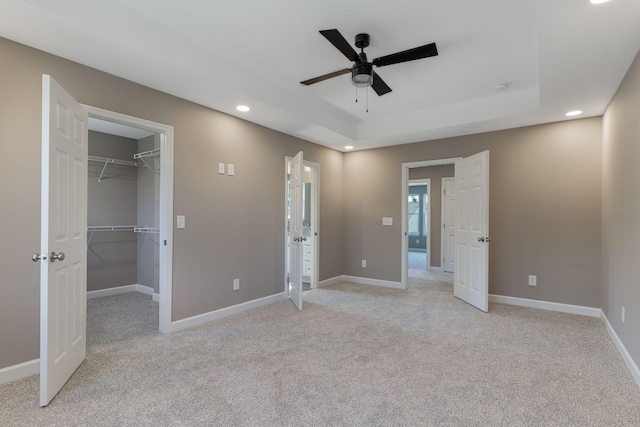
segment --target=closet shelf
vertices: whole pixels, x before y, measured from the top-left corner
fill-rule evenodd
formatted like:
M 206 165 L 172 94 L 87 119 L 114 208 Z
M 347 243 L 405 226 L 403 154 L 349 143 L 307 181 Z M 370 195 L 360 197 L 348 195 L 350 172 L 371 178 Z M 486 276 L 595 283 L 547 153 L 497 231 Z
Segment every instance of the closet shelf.
M 157 234 L 161 231 L 159 229 L 151 227 L 143 226 L 145 227 L 136 227 L 134 228 L 134 232 L 139 233 L 153 233 Z
M 88 160 L 103 163 L 104 161 L 104 166 L 99 177 L 98 182 L 101 182 L 103 176 L 106 169 L 109 164 L 137 167 L 143 165 L 139 163 L 134 161 L 121 160 L 119 159 L 108 158 L 96 156 L 88 156 Z
M 154 169 L 151 165 L 149 165 L 145 159 L 146 158 L 159 156 L 160 154 L 160 149 L 154 149 L 152 150 L 146 151 L 134 154 L 134 159 L 138 159 L 142 161 L 143 165 L 153 171 L 156 175 L 160 176 L 159 172 Z

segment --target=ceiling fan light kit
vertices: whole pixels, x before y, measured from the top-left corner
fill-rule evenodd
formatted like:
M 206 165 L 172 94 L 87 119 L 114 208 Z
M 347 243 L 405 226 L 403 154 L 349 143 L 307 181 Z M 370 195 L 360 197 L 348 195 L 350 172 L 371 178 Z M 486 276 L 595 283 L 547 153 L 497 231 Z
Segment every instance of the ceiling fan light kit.
M 392 91 L 391 89 L 374 70 L 372 66 L 380 67 L 439 55 L 435 43 L 430 44 L 399 52 L 381 57 L 369 62 L 363 48 L 369 47 L 370 41 L 370 35 L 362 32 L 355 37 L 355 46 L 360 49 L 359 55 L 337 29 L 321 30 L 320 33 L 349 59 L 355 64 L 350 68 L 337 71 L 307 80 L 301 82 L 301 84 L 308 85 L 314 84 L 341 75 L 346 74 L 350 72 L 352 76 L 352 83 L 357 87 L 366 87 L 371 86 L 376 93 L 381 96 Z

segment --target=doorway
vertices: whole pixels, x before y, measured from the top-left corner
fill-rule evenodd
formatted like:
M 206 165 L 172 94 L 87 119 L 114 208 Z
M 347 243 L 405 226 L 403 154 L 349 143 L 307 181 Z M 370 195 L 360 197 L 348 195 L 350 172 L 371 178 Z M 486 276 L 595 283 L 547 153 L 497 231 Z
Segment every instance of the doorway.
M 315 289 L 318 283 L 319 247 L 319 183 L 320 165 L 309 161 L 303 161 L 302 210 L 302 267 L 301 271 L 303 292 Z M 290 229 L 291 219 L 291 196 L 290 163 L 292 158 L 286 156 L 285 181 L 285 204 L 286 221 L 285 232 L 286 249 L 285 264 L 285 292 L 288 292 L 291 272 L 291 257 L 290 253 L 291 241 Z
M 410 277 L 417 276 L 421 276 L 423 272 L 430 270 L 431 216 L 430 212 L 431 206 L 429 202 L 431 187 L 431 179 L 410 179 L 409 184 L 407 206 L 407 219 L 408 245 L 407 249 L 408 253 L 408 271 Z
M 136 132 L 130 135 L 139 136 L 134 158 L 125 160 L 125 164 L 130 161 L 135 165 L 135 174 L 141 176 L 137 187 L 145 194 L 138 194 L 138 201 L 145 204 L 147 208 L 136 212 L 134 224 L 87 224 L 94 229 L 88 229 L 88 242 L 92 243 L 91 234 L 102 233 L 101 226 L 107 229 L 111 226 L 121 225 L 126 228 L 119 233 L 133 233 L 138 264 L 145 264 L 139 277 L 144 283 L 135 282 L 135 290 L 150 294 L 153 299 L 159 302 L 159 315 L 158 328 L 160 332 L 167 333 L 171 331 L 172 260 L 173 222 L 173 127 L 166 125 L 90 106 L 82 105 L 88 112 L 91 127 L 106 130 L 120 129 L 120 132 Z M 117 165 L 105 162 L 102 167 L 101 173 L 96 180 L 110 177 L 109 168 Z
M 415 230 L 410 234 L 408 217 L 409 219 L 410 183 L 428 182 L 429 188 L 428 194 L 432 195 L 428 199 L 427 225 L 425 228 L 429 237 L 425 236 L 425 261 L 426 265 L 425 272 L 442 272 L 441 255 L 441 244 L 442 234 L 440 198 L 433 196 L 440 193 L 441 178 L 445 176 L 454 176 L 454 163 L 461 158 L 441 159 L 407 163 L 403 163 L 402 172 L 402 216 L 403 220 L 402 227 L 402 259 L 401 282 L 404 289 L 408 289 L 410 244 L 412 238 L 415 243 Z M 427 250 L 430 256 L 427 264 L 426 257 Z

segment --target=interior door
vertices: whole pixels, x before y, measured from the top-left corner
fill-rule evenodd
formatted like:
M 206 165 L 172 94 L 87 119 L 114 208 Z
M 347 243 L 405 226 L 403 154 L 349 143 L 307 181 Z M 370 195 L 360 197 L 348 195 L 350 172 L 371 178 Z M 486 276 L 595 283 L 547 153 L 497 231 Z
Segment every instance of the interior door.
M 49 75 L 43 75 L 42 128 L 42 167 L 41 238 L 41 328 L 40 351 L 40 406 L 47 406 L 86 357 L 86 293 L 87 167 L 87 127 L 88 123 L 87 112 L 58 84 Z
M 303 212 L 303 153 L 299 152 L 290 162 L 290 230 L 289 234 L 290 242 L 289 248 L 290 256 L 289 297 L 300 311 L 302 309 L 302 292 L 303 246 L 302 242 L 307 240 L 302 234 Z
M 455 237 L 456 195 L 455 178 L 442 178 L 443 186 L 443 216 L 443 259 L 442 266 L 444 272 L 454 272 L 455 248 Z
M 488 271 L 489 215 L 489 152 L 485 151 L 455 162 L 455 168 L 456 190 L 457 194 L 455 242 L 456 246 L 454 272 L 454 295 L 483 311 L 488 312 Z

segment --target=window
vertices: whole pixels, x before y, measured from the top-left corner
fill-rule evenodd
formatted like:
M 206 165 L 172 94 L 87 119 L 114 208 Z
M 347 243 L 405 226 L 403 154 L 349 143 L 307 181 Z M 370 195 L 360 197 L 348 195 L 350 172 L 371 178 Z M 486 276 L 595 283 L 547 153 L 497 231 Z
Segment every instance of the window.
M 408 233 L 412 236 L 417 236 L 426 237 L 428 220 L 428 197 L 426 185 L 421 185 L 417 186 L 410 186 L 408 200 Z

